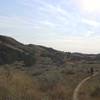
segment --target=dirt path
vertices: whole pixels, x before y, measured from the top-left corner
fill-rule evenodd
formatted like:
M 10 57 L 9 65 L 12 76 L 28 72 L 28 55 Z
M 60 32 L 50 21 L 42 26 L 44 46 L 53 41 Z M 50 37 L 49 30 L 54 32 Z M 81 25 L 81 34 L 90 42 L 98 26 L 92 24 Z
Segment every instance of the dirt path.
M 87 81 L 98 74 L 99 73 L 97 73 L 93 74 L 93 75 L 86 78 L 81 81 L 75 89 L 73 95 L 73 99 L 71 100 L 79 100 L 78 97 L 79 91 L 81 86 Z

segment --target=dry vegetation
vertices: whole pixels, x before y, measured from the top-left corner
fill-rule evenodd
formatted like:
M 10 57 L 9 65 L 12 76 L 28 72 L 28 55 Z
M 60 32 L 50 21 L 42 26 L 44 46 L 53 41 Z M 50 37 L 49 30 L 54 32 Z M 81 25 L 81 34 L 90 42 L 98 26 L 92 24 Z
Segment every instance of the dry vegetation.
M 26 45 L 16 41 L 15 39 L 8 37 L 4 36 L 0 36 L 0 66 L 1 64 L 0 68 L 0 100 L 72 100 L 72 96 L 73 92 L 76 87 L 80 82 L 82 80 L 88 76 L 90 75 L 89 72 L 91 67 L 96 69 L 94 70 L 96 71 L 100 70 L 100 54 L 96 55 L 90 54 L 89 56 L 88 54 L 74 53 L 58 51 L 51 48 L 35 45 L 29 44 L 31 45 Z M 87 94 L 89 94 L 89 97 L 94 98 L 99 97 L 100 86 L 99 81 L 97 84 L 96 81 L 100 80 L 100 79 L 95 79 L 97 80 L 93 83 L 94 82 L 89 82 L 92 83 L 87 85 L 82 89 L 87 89 Z M 89 88 L 86 87 L 88 86 L 94 87 L 93 89 Z M 85 90 L 83 90 L 81 94 L 83 95 Z M 93 100 L 91 99 L 85 99 L 88 100 Z M 7 64 L 9 65 L 4 65 Z
M 83 79 L 88 76 L 88 73 L 86 72 L 82 72 L 82 69 L 80 69 L 84 66 L 77 65 L 78 69 L 74 68 L 71 67 L 73 65 L 69 65 L 61 68 L 59 67 L 45 69 L 44 67 L 44 71 L 42 67 L 42 69 L 33 69 L 32 73 L 28 72 L 24 67 L 22 70 L 22 66 L 20 67 L 19 67 L 15 65 L 9 65 L 5 66 L 1 66 L 0 71 L 0 100 L 70 100 L 72 99 L 72 95 L 75 88 L 79 82 Z M 37 73 L 39 74 L 36 74 Z
M 84 84 L 82 88 L 80 89 L 80 93 L 79 98 L 82 100 L 100 100 L 100 74 L 99 74 Z
M 13 71 L 8 72 L 4 70 L 3 69 L 1 74 L 0 72 L 1 76 L 0 74 L 0 100 L 41 100 L 41 96 L 44 94 L 40 92 L 38 88 L 39 88 L 39 87 L 36 81 L 33 81 L 31 77 L 22 72 L 18 71 L 15 71 L 11 72 Z

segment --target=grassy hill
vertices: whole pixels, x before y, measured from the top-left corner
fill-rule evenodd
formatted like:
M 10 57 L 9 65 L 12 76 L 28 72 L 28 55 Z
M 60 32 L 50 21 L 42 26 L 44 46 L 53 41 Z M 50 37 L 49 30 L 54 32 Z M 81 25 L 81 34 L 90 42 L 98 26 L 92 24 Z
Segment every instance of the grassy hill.
M 65 64 L 66 62 L 79 63 L 100 63 L 100 54 L 88 54 L 74 53 L 58 51 L 51 48 L 49 48 L 37 45 L 30 44 L 26 45 L 21 43 L 10 37 L 4 36 L 0 36 L 0 64 L 9 64 L 13 63 L 17 61 L 22 61 L 24 65 L 31 66 L 35 64 L 35 63 L 38 64 L 47 65 L 45 64 L 50 65 L 50 64 L 52 65 L 61 66 Z
M 0 36 L 0 100 L 72 100 L 72 98 L 73 92 L 75 88 L 79 83 L 81 80 L 90 75 L 90 67 L 94 68 L 95 72 L 100 70 L 100 54 L 88 54 L 74 53 L 58 51 L 51 48 L 41 46 L 37 45 L 31 44 L 26 45 L 21 43 L 10 37 L 4 36 Z

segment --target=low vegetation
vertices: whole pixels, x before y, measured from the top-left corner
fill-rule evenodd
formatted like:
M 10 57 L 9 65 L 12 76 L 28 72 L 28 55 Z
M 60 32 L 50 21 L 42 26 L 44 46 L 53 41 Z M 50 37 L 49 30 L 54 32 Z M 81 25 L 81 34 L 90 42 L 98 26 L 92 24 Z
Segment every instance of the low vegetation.
M 16 41 L 15 39 L 8 37 L 4 36 L 0 36 L 0 100 L 72 100 L 73 91 L 80 82 L 82 80 L 88 76 L 90 75 L 90 69 L 93 68 L 95 72 L 100 70 L 100 54 L 96 55 L 90 54 L 73 53 L 54 50 L 54 49 L 36 45 L 31 45 L 33 44 L 26 45 Z M 100 86 L 100 82 L 97 80 L 100 80 L 100 77 L 93 82 L 95 83 L 91 82 L 82 89 L 81 94 L 84 94 L 85 89 L 86 89 L 87 93 L 90 98 L 94 98 L 99 97 Z M 82 97 L 81 100 L 93 100 L 91 99 L 82 99 L 85 97 Z M 100 99 L 95 99 L 98 100 Z
M 68 66 L 60 68 L 61 67 L 56 67 L 45 69 L 45 67 L 43 71 L 43 68 L 39 69 L 35 69 L 30 72 L 27 69 L 27 67 L 21 66 L 15 63 L 15 64 L 10 65 L 6 65 L 0 66 L 0 100 L 70 100 L 72 99 L 72 95 L 75 88 L 80 81 L 86 77 L 87 77 L 88 73 L 76 72 L 75 69 L 71 69 L 73 70 L 67 68 Z M 35 74 L 36 73 L 38 74 Z
M 90 80 L 85 83 L 80 90 L 80 92 L 79 95 L 80 93 L 79 97 L 81 100 L 85 100 L 83 99 L 88 100 L 100 100 L 100 74 L 97 75 Z

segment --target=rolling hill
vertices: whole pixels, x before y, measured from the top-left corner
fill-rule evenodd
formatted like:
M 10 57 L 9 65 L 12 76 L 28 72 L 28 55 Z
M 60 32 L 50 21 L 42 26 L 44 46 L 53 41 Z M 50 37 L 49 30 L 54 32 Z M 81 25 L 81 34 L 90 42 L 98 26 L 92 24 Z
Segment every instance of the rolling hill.
M 30 44 L 23 44 L 12 38 L 7 36 L 4 36 L 0 35 L 0 100 L 72 100 L 72 98 L 73 92 L 76 87 L 82 80 L 88 76 L 90 76 L 90 72 L 91 67 L 95 69 L 94 70 L 99 72 L 100 68 L 100 54 L 89 54 L 75 53 L 59 51 L 52 48 L 50 48 L 38 45 Z M 98 79 L 94 82 L 96 86 L 97 84 Z M 91 92 L 91 88 L 89 88 L 89 92 Z
M 16 61 L 20 62 L 20 61 L 24 63 L 25 66 L 30 66 L 34 65 L 34 64 L 39 66 L 40 65 L 52 65 L 61 66 L 65 64 L 67 62 L 82 63 L 86 62 L 89 63 L 93 63 L 98 62 L 99 64 L 100 60 L 100 54 L 89 54 L 75 53 L 65 52 L 54 50 L 54 49 L 41 46 L 37 45 L 30 44 L 26 45 L 21 43 L 10 37 L 0 35 L 0 62 L 1 66 L 3 64 L 10 64 L 16 62 Z

